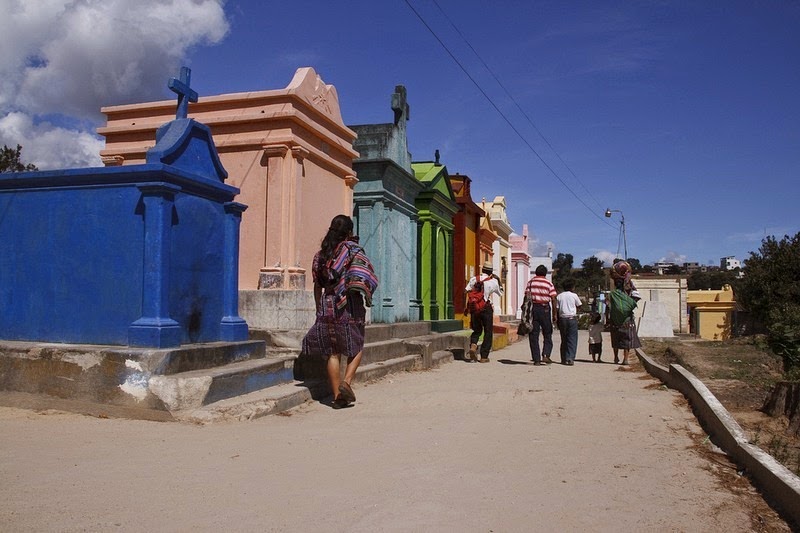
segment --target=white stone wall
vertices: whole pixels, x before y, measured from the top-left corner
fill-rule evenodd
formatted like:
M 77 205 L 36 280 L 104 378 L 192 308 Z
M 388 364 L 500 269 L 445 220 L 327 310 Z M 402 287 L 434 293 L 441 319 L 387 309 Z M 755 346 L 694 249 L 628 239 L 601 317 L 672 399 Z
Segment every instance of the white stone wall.
M 638 323 L 643 310 L 647 307 L 645 302 L 660 302 L 665 309 L 671 322 L 674 333 L 688 333 L 687 294 L 687 282 L 685 278 L 679 277 L 640 278 L 634 275 L 633 281 L 642 298 L 636 310 L 636 318 Z

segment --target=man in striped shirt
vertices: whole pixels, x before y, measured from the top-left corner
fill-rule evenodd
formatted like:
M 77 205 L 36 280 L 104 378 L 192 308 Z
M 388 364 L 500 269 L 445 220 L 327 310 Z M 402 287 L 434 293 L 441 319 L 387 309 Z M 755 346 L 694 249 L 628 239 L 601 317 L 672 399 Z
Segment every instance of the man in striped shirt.
M 554 286 L 546 277 L 548 270 L 544 265 L 539 265 L 535 271 L 535 275 L 528 283 L 526 290 L 532 301 L 533 312 L 532 329 L 528 336 L 532 359 L 535 365 L 539 365 L 543 362 L 547 364 L 553 363 L 550 357 L 553 347 L 552 334 L 554 325 L 557 321 L 558 316 L 557 305 L 557 292 Z M 539 336 L 540 330 L 543 336 L 543 343 L 541 353 L 539 345 Z

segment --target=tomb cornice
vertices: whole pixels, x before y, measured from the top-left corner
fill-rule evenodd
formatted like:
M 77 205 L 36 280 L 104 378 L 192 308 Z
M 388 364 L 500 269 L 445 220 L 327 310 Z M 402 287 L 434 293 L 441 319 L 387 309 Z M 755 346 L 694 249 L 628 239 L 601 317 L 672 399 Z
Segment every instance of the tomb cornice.
M 493 229 L 497 232 L 499 236 L 503 236 L 507 237 L 513 232 L 513 228 L 506 222 L 508 221 L 498 218 L 492 218 L 492 223 Z
M 357 133 L 345 125 L 330 118 L 327 114 L 297 95 L 291 94 L 273 94 L 281 91 L 264 91 L 255 93 L 237 93 L 215 96 L 202 97 L 189 106 L 189 117 L 197 119 L 200 114 L 204 123 L 216 115 L 221 115 L 232 109 L 240 110 L 236 119 L 253 118 L 263 119 L 272 116 L 279 116 L 288 106 L 307 118 L 308 122 L 319 122 L 343 137 L 356 139 Z M 106 115 L 108 124 L 125 121 L 125 126 L 130 127 L 129 121 L 144 120 L 148 122 L 160 117 L 166 118 L 175 115 L 175 102 L 170 100 L 114 106 L 102 107 L 101 112 Z
M 332 171 L 336 175 L 342 178 L 353 174 L 353 169 L 349 166 L 333 159 L 325 153 L 293 135 L 270 135 L 270 141 L 267 145 L 262 134 L 260 137 L 220 140 L 216 145 L 218 153 L 240 151 L 248 149 L 255 151 L 281 146 L 285 146 L 286 151 L 297 148 L 304 158 Z M 120 157 L 129 164 L 144 163 L 146 151 L 154 146 L 154 142 L 146 144 L 142 143 L 138 145 L 110 150 L 103 150 L 100 154 L 106 166 L 118 166 Z M 281 156 L 285 155 L 285 151 Z
M 251 124 L 255 126 L 246 131 L 238 131 L 232 134 L 226 134 L 226 139 L 214 140 L 218 148 L 225 145 L 234 146 L 243 146 L 252 142 L 252 138 L 260 135 L 263 143 L 263 132 L 287 131 L 286 135 L 294 136 L 290 128 L 269 128 L 268 124 L 286 120 L 301 127 L 341 153 L 348 159 L 355 159 L 359 157 L 359 153 L 352 147 L 352 142 L 357 137 L 354 131 L 348 129 L 349 135 L 343 136 L 331 135 L 329 131 L 319 127 L 305 115 L 294 110 L 277 112 L 273 114 L 249 113 L 240 114 L 234 117 L 226 116 L 206 116 L 192 108 L 191 117 L 210 127 L 212 131 L 219 130 L 224 126 L 234 126 L 246 124 Z M 108 137 L 118 134 L 126 134 L 145 133 L 156 130 L 166 121 L 161 116 L 148 118 L 145 122 L 133 122 L 129 124 L 97 128 L 97 134 Z M 239 141 L 238 137 L 244 138 Z

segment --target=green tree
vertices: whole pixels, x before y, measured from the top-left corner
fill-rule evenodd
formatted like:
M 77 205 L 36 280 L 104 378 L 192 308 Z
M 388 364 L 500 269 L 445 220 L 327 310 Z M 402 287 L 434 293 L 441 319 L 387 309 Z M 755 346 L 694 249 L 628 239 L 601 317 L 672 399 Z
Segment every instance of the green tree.
M 586 298 L 596 295 L 601 289 L 605 288 L 606 282 L 606 276 L 602 261 L 594 256 L 590 256 L 582 261 L 582 268 L 580 272 L 575 272 L 576 287 L 575 292 Z
M 717 271 L 705 272 L 698 271 L 691 274 L 687 279 L 687 288 L 690 290 L 720 290 L 725 285 L 730 285 L 736 289 L 738 282 L 739 269 L 735 269 L 731 271 L 725 271 L 721 270 Z
M 627 260 L 632 269 L 632 273 L 637 273 L 641 272 L 643 267 L 642 266 L 638 258 L 628 258 Z
M 751 312 L 753 318 L 766 328 L 769 344 L 773 351 L 784 359 L 784 370 L 800 369 L 800 231 L 792 237 L 786 235 L 778 242 L 773 235 L 764 239 L 758 252 L 751 252 L 749 258 L 745 261 L 744 278 L 736 285 L 735 292 L 738 301 Z
M 560 290 L 564 280 L 572 276 L 573 258 L 572 254 L 559 253 L 554 261 L 552 266 L 553 270 L 553 284 Z
M 24 164 L 21 160 L 21 153 L 22 147 L 18 144 L 15 149 L 10 148 L 5 144 L 0 152 L 0 173 L 11 172 L 33 171 L 38 170 L 36 166 L 32 164 Z

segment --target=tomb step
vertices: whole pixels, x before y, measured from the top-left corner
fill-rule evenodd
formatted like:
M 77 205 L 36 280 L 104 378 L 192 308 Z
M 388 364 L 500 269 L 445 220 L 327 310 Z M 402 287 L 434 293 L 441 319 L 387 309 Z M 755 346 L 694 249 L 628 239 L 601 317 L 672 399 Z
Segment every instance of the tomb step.
M 404 340 L 397 338 L 375 342 L 366 343 L 363 350 L 362 361 L 365 364 L 370 364 L 385 361 L 408 353 Z
M 260 359 L 266 356 L 266 346 L 262 341 L 249 340 L 237 342 L 219 342 L 185 345 L 178 348 L 155 350 L 139 350 L 145 354 L 150 353 L 148 359 L 152 361 L 146 365 L 156 373 L 163 374 L 176 374 L 196 370 L 210 369 L 215 367 L 252 359 Z
M 421 354 L 423 358 L 423 368 L 429 368 L 433 363 L 433 353 L 440 351 L 449 351 L 454 358 L 462 359 L 468 348 L 468 337 L 460 334 L 449 334 L 429 333 L 429 334 L 402 339 L 394 338 L 365 344 L 362 359 L 362 365 L 375 364 L 411 354 Z M 295 379 L 324 379 L 326 375 L 325 364 L 323 358 L 310 354 L 304 354 L 299 356 L 295 364 Z
M 221 421 L 243 421 L 283 412 L 311 401 L 329 400 L 331 395 L 328 383 L 322 379 L 295 381 L 274 386 L 247 394 L 172 413 L 176 419 L 190 422 L 203 424 Z M 356 374 L 356 381 L 358 385 L 379 380 L 393 373 L 422 369 L 422 356 L 418 354 L 411 354 L 385 361 L 360 366 Z M 442 363 L 452 359 L 452 352 L 438 352 L 437 361 Z
M 241 361 L 214 368 L 189 371 L 170 375 L 155 375 L 151 377 L 148 384 L 150 392 L 159 397 L 171 412 L 195 408 L 225 399 L 248 394 L 255 391 L 287 383 L 293 381 L 293 368 L 295 359 L 293 355 L 273 357 Z
M 396 339 L 402 339 L 427 335 L 431 334 L 431 327 L 430 322 L 418 321 L 416 322 L 409 322 L 386 324 L 366 324 L 365 329 L 365 340 L 366 344 Z M 299 348 L 302 340 L 308 329 L 287 329 L 279 330 L 250 328 L 249 335 L 251 340 L 264 340 L 268 346 L 279 346 Z
M 413 337 L 428 335 L 432 332 L 430 322 L 424 321 L 418 321 L 416 322 L 406 322 L 387 324 L 368 324 L 365 328 L 365 343 L 371 343 L 385 341 L 392 339 L 403 339 Z

